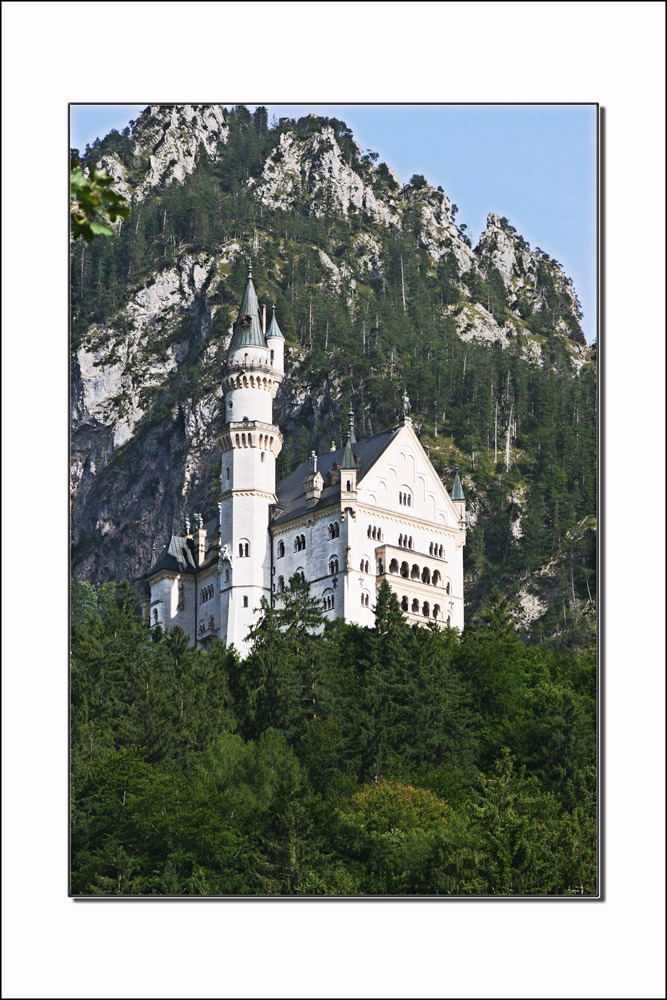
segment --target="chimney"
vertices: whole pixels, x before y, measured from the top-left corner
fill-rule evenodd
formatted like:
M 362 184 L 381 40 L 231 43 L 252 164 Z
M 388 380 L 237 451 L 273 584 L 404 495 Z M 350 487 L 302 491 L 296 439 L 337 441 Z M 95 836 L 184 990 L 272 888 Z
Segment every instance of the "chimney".
M 195 551 L 195 558 L 198 566 L 202 564 L 205 558 L 207 533 L 203 526 L 203 520 L 201 514 L 194 514 L 196 529 L 193 535 L 193 539 Z
M 312 507 L 319 501 L 322 491 L 324 483 L 323 477 L 317 469 L 317 454 L 313 451 L 310 458 L 310 470 L 304 481 L 304 489 L 306 497 L 307 506 Z

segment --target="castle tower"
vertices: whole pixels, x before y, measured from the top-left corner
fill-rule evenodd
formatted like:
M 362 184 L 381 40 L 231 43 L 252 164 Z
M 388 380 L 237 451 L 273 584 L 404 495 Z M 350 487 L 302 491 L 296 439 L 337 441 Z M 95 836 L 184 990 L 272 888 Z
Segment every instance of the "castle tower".
M 220 564 L 221 638 L 229 645 L 233 644 L 243 657 L 249 650 L 247 636 L 263 597 L 271 601 L 271 550 L 268 526 L 270 505 L 275 503 L 275 463 L 282 446 L 282 435 L 272 421 L 272 403 L 284 373 L 284 339 L 275 318 L 275 308 L 268 335 L 263 329 L 250 266 L 246 288 L 233 333 L 223 374 L 226 422 L 218 439 L 221 450 L 221 549 Z

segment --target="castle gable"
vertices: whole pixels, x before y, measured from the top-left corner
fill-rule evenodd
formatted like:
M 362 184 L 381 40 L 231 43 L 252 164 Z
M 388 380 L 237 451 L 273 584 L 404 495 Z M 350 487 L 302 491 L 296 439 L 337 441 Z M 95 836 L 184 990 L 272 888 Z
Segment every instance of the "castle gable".
M 400 427 L 377 460 L 358 481 L 359 502 L 395 512 L 399 511 L 443 527 L 458 528 L 459 516 L 446 489 L 411 426 L 407 424 Z

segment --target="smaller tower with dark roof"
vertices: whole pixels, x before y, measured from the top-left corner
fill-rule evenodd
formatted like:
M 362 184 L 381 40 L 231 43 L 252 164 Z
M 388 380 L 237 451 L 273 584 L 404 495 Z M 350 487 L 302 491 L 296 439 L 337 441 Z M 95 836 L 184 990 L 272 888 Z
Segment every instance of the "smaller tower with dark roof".
M 457 468 L 451 494 L 451 499 L 459 518 L 459 524 L 465 528 L 465 521 L 466 509 L 465 498 L 458 469 Z
M 341 485 L 341 501 L 349 500 L 352 501 L 356 499 L 357 489 L 357 464 L 353 452 L 352 445 L 355 441 L 354 426 L 354 411 L 350 403 L 349 415 L 348 434 L 343 457 L 340 469 Z
M 272 318 L 266 336 L 267 345 L 269 349 L 269 359 L 272 366 L 282 375 L 284 372 L 284 337 L 281 331 L 276 318 L 276 307 L 274 303 L 272 307 Z

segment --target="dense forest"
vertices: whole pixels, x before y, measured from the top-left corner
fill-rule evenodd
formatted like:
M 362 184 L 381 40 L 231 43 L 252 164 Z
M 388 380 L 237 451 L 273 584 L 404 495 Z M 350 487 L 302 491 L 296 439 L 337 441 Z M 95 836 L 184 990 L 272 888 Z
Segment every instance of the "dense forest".
M 596 670 L 593 650 L 580 653 L 524 644 L 518 639 L 504 598 L 494 591 L 475 624 L 463 632 L 407 626 L 387 584 L 379 591 L 374 630 L 339 622 L 323 624 L 320 607 L 299 575 L 292 578 L 281 608 L 264 607 L 254 632 L 255 648 L 244 662 L 219 642 L 209 653 L 189 648 L 184 632 L 151 630 L 137 614 L 131 585 L 72 583 L 72 893 L 82 895 L 273 895 L 591 895 L 596 893 Z

